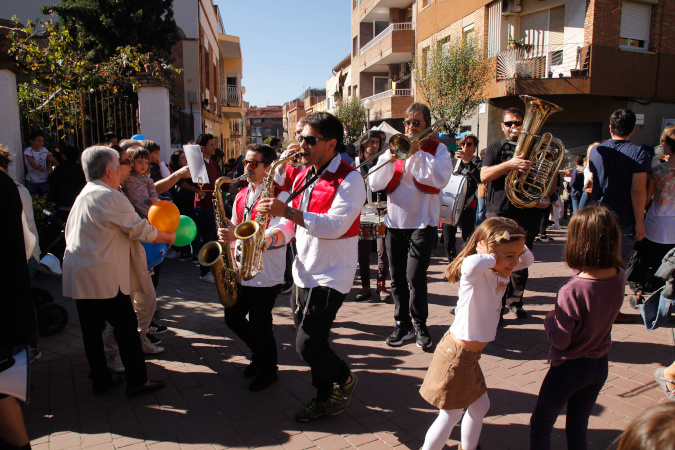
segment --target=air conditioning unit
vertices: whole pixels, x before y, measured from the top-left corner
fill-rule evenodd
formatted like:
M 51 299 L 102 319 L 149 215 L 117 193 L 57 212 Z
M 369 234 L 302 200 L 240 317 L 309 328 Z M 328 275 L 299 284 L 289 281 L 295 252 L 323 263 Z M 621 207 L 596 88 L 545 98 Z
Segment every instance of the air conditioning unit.
M 522 5 L 522 0 L 502 0 L 502 16 L 508 16 L 514 14 L 520 14 Z

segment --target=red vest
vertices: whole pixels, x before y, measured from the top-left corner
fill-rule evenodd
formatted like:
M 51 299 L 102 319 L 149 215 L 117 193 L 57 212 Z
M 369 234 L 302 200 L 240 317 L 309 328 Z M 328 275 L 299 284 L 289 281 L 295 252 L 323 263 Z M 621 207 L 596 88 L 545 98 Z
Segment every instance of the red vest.
M 318 213 L 318 214 L 327 213 L 331 206 L 335 197 L 338 187 L 350 172 L 356 170 L 341 160 L 338 168 L 335 173 L 326 171 L 316 184 L 312 190 L 307 212 Z M 341 238 L 353 237 L 359 236 L 360 228 L 360 216 L 357 216 L 349 229 Z M 298 188 L 302 186 L 309 171 L 309 166 L 297 176 L 294 187 Z M 302 195 L 300 195 L 293 200 L 293 207 L 298 209 Z
M 243 221 L 247 197 L 247 192 L 248 188 L 244 188 L 239 191 L 235 200 L 235 211 L 237 219 L 237 223 L 242 223 Z M 274 197 L 277 198 L 281 192 L 287 191 L 283 187 L 278 185 L 275 182 L 274 187 Z M 256 200 L 250 215 L 250 219 L 255 219 L 257 212 L 257 208 L 258 200 Z M 268 224 L 269 222 L 269 215 L 268 217 Z
M 406 161 L 398 159 L 394 163 L 395 167 L 395 171 L 393 176 L 386 188 L 386 193 L 389 194 L 394 191 L 401 181 L 403 175 L 403 171 Z M 419 151 L 428 153 L 435 157 L 439 142 L 431 138 L 430 138 L 420 147 Z M 418 182 L 413 176 L 413 181 L 416 187 L 423 192 L 431 194 L 439 194 L 441 189 Z
M 288 191 L 292 191 L 293 184 L 299 173 L 303 170 L 301 164 L 296 167 L 293 166 L 289 163 L 287 163 L 286 168 L 286 172 L 284 188 Z

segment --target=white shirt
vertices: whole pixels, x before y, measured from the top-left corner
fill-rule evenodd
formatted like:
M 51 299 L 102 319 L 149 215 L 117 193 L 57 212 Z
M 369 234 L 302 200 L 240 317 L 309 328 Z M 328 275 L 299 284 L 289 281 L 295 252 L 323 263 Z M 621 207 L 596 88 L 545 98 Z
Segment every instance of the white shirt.
M 446 186 L 453 171 L 453 159 L 445 144 L 439 143 L 435 156 L 425 152 L 418 151 L 405 162 L 403 174 L 399 184 L 392 193 L 388 194 L 387 213 L 385 217 L 385 224 L 387 228 L 404 229 L 420 229 L 429 226 L 437 227 L 439 223 L 440 205 L 440 198 L 438 194 L 432 194 L 424 193 L 415 186 L 413 176 L 420 183 L 440 189 Z M 373 192 L 385 189 L 395 172 L 394 163 L 388 163 L 392 153 L 388 150 L 379 157 L 375 167 L 371 169 L 368 182 Z M 377 168 L 386 164 L 381 170 Z
M 284 274 L 286 262 L 286 246 L 268 248 L 262 255 L 263 270 L 250 280 L 244 280 L 238 277 L 238 281 L 242 286 L 261 287 L 271 287 L 283 283 Z M 273 230 L 278 229 L 284 234 L 285 242 L 289 242 L 294 236 L 294 232 L 293 228 L 278 228 L 282 218 L 278 217 L 271 217 L 265 233 L 266 235 L 270 235 Z M 255 190 L 248 190 L 248 194 L 246 202 L 247 207 L 254 204 L 262 190 L 263 183 L 260 183 Z M 239 223 L 235 205 L 233 209 L 231 220 L 235 226 Z M 290 196 L 284 191 L 279 194 L 278 198 L 284 202 Z M 247 214 L 245 209 L 243 220 L 252 220 L 256 217 L 249 217 L 250 213 Z M 232 243 L 233 249 L 236 243 Z
M 38 167 L 47 168 L 47 159 L 50 153 L 45 147 L 41 147 L 39 151 L 35 152 L 31 147 L 27 147 L 24 151 L 25 159 L 25 163 L 27 171 L 26 180 L 36 183 L 42 183 L 48 181 L 49 174 L 34 168 L 28 161 L 27 156 L 31 156 Z
M 490 270 L 496 263 L 496 259 L 490 254 L 475 254 L 467 257 L 462 264 L 459 285 L 457 306 L 455 310 L 455 319 L 449 330 L 459 339 L 469 341 L 492 342 L 495 338 L 502 307 L 502 299 L 504 291 L 509 282 L 509 278 L 504 277 Z M 514 270 L 521 270 L 534 263 L 534 257 L 529 248 L 519 259 L 519 263 Z
M 341 238 L 349 229 L 360 213 L 366 197 L 363 179 L 358 171 L 351 171 L 338 187 L 335 198 L 327 213 L 322 214 L 307 212 L 302 213 L 305 227 L 296 227 L 296 238 L 297 256 L 293 265 L 293 276 L 295 284 L 302 288 L 311 288 L 320 286 L 329 287 L 343 294 L 348 293 L 353 283 L 358 259 L 358 237 Z M 299 209 L 306 212 L 311 192 L 319 179 L 309 186 L 301 195 Z M 326 169 L 327 172 L 336 172 L 342 159 L 338 153 L 331 161 Z M 281 224 L 292 225 L 290 221 L 283 219 Z

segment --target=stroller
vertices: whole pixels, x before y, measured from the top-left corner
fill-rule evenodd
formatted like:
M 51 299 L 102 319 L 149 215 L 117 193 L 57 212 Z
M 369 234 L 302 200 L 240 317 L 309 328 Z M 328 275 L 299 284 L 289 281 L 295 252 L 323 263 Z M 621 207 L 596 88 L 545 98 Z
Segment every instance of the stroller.
M 54 302 L 54 299 L 51 293 L 43 289 L 32 287 L 32 293 L 33 301 L 36 309 L 38 330 L 40 335 L 45 336 L 56 334 L 62 331 L 67 325 L 69 316 L 67 310 L 62 306 Z M 49 251 L 57 251 L 61 248 L 64 248 L 65 238 L 64 234 L 65 224 L 57 215 L 47 210 L 42 210 L 47 219 L 47 231 L 44 236 L 51 239 L 50 244 L 45 246 L 41 254 L 39 271 L 54 275 L 61 275 L 61 267 L 59 259 Z

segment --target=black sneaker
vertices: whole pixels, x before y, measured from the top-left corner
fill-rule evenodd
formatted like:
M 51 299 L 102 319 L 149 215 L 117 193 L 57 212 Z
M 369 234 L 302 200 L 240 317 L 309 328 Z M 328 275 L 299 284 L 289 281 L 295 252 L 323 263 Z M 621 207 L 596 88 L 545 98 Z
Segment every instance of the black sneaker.
M 156 345 L 161 344 L 162 340 L 158 338 L 149 333 L 146 334 L 146 335 L 148 339 L 152 344 Z
M 295 415 L 295 420 L 299 422 L 308 422 L 316 419 L 324 415 L 326 410 L 327 402 L 320 401 L 317 399 L 312 399 L 302 410 L 298 411 Z
M 243 374 L 246 378 L 252 377 L 257 374 L 260 370 L 259 366 L 252 362 L 244 369 Z
M 277 370 L 262 370 L 258 372 L 258 373 L 250 384 L 248 389 L 253 392 L 264 390 L 278 380 L 278 375 Z
M 421 348 L 427 348 L 432 345 L 432 341 L 430 337 L 430 334 L 425 324 L 414 324 L 414 331 L 416 339 L 416 345 Z
M 415 335 L 413 327 L 404 325 L 399 323 L 397 324 L 395 329 L 390 336 L 385 339 L 386 344 L 393 347 L 402 345 L 403 341 L 406 340 L 412 339 Z
M 339 414 L 347 408 L 357 382 L 357 378 L 355 374 L 350 371 L 351 381 L 343 385 L 341 385 L 334 383 L 328 402 L 325 408 L 325 414 L 331 416 Z
M 166 326 L 160 325 L 153 321 L 152 321 L 148 329 L 149 333 L 160 334 L 165 332 L 169 329 Z
M 510 309 L 510 311 L 514 313 L 518 319 L 527 319 L 529 316 L 527 312 L 521 307 L 516 306 L 512 306 L 508 309 Z

